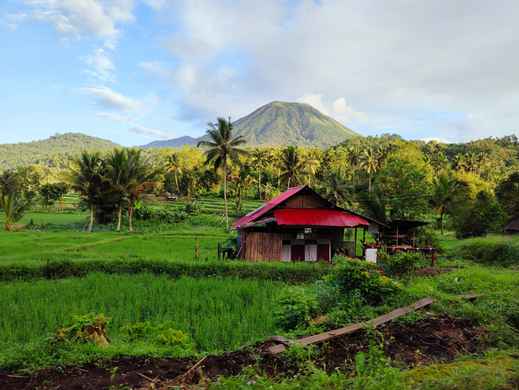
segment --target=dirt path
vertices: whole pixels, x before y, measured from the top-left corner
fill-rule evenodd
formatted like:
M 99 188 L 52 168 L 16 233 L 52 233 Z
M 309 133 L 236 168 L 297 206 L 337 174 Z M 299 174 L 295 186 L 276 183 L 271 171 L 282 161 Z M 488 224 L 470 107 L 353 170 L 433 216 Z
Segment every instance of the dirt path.
M 159 388 L 178 383 L 182 379 L 190 383 L 213 379 L 219 376 L 230 376 L 239 374 L 245 367 L 256 365 L 269 376 L 294 375 L 299 369 L 295 363 L 286 359 L 283 355 L 273 356 L 265 354 L 271 343 L 262 343 L 251 348 L 205 358 L 198 369 L 188 378 L 181 377 L 200 360 L 196 359 L 158 359 L 129 357 L 78 367 L 67 367 L 63 369 L 46 369 L 29 376 L 24 376 L 0 371 L 0 386 L 1 390 L 22 389 L 106 389 L 112 386 L 126 386 L 131 389 L 146 388 L 151 385 Z M 485 332 L 483 328 L 476 326 L 468 320 L 456 319 L 446 316 L 440 316 L 423 319 L 411 324 L 395 322 L 381 327 L 380 331 L 384 336 L 384 351 L 396 364 L 409 367 L 436 362 L 444 362 L 452 360 L 458 355 L 476 352 L 482 350 L 481 337 Z M 331 372 L 337 369 L 348 372 L 352 369 L 356 353 L 368 350 L 369 338 L 365 331 L 335 339 L 321 346 L 315 364 L 319 367 Z

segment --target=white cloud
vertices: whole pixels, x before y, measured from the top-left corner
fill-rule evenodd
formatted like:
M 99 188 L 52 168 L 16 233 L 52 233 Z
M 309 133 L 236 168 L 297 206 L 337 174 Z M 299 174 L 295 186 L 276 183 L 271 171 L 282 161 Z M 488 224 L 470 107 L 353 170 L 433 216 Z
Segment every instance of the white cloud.
M 112 110 L 129 112 L 133 112 L 137 111 L 142 108 L 141 102 L 123 95 L 107 87 L 101 86 L 96 86 L 92 87 L 88 87 L 82 88 L 82 90 L 95 98 L 97 104 L 104 108 Z
M 303 103 L 307 103 L 321 112 L 326 115 L 329 115 L 329 111 L 327 107 L 325 105 L 323 101 L 323 95 L 321 94 L 305 94 L 305 95 L 298 99 L 297 100 L 298 102 Z
M 150 73 L 164 78 L 168 78 L 172 77 L 172 70 L 166 67 L 166 65 L 159 61 L 143 61 L 138 64 L 139 67 L 144 70 Z
M 28 7 L 28 13 L 30 18 L 36 20 L 49 23 L 54 26 L 57 32 L 67 37 L 73 37 L 78 38 L 84 34 L 92 34 L 104 40 L 107 47 L 113 47 L 120 33 L 118 25 L 124 23 L 132 22 L 134 18 L 133 12 L 134 8 L 134 0 L 21 0 Z
M 172 138 L 172 135 L 168 132 L 152 128 L 150 128 L 138 125 L 134 125 L 128 130 L 131 132 L 135 134 L 143 135 L 154 139 L 163 139 L 163 140 Z
M 179 63 L 175 88 L 182 90 L 184 103 L 201 115 L 214 115 L 228 108 L 231 115 L 243 114 L 270 100 L 312 99 L 314 105 L 321 105 L 340 121 L 367 122 L 370 129 L 393 129 L 411 135 L 418 130 L 434 135 L 439 127 L 444 131 L 468 134 L 472 136 L 517 131 L 519 95 L 519 51 L 517 47 L 519 3 L 512 1 L 501 2 L 499 6 L 485 0 L 466 0 L 440 5 L 437 1 L 427 0 L 417 3 L 404 0 L 397 0 L 389 6 L 369 1 L 340 0 L 289 2 L 266 0 L 261 2 L 200 0 L 186 1 L 167 2 L 180 22 L 178 33 L 170 40 L 169 49 Z M 428 121 L 427 117 L 434 117 L 444 112 L 455 113 L 477 113 L 472 120 L 461 123 L 447 119 Z M 218 70 L 224 64 L 235 69 L 230 88 L 216 82 Z M 237 56 L 246 61 L 236 61 Z
M 145 4 L 156 10 L 160 10 L 161 9 L 166 5 L 167 1 L 168 0 L 143 0 Z
M 96 48 L 92 54 L 85 58 L 85 63 L 90 67 L 86 71 L 89 75 L 102 82 L 113 82 L 115 79 L 114 73 L 116 68 L 110 57 L 110 55 L 105 48 Z

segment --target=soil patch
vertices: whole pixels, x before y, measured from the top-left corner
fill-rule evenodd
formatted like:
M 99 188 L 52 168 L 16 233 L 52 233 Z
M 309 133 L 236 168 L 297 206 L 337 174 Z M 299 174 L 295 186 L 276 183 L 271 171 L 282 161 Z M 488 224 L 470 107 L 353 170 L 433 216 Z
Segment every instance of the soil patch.
M 152 385 L 159 389 L 163 386 L 184 383 L 196 383 L 222 376 L 238 375 L 247 366 L 255 365 L 270 375 L 292 375 L 299 369 L 296 363 L 287 359 L 283 355 L 273 356 L 263 354 L 273 342 L 265 342 L 250 348 L 215 356 L 208 356 L 192 375 L 181 377 L 198 362 L 194 359 L 166 359 L 122 358 L 101 363 L 87 365 L 80 367 L 68 367 L 60 369 L 46 369 L 27 377 L 0 371 L 0 388 L 5 390 L 16 389 L 106 389 L 112 386 L 125 385 L 131 389 L 148 388 Z M 467 320 L 444 316 L 427 318 L 412 323 L 398 322 L 389 323 L 377 329 L 384 335 L 384 351 L 397 364 L 408 367 L 435 362 L 450 361 L 458 355 L 480 351 L 483 347 L 481 337 L 486 331 Z M 367 332 L 362 331 L 332 340 L 320 346 L 315 365 L 329 371 L 339 370 L 350 371 L 354 368 L 354 358 L 357 353 L 368 349 L 369 339 Z

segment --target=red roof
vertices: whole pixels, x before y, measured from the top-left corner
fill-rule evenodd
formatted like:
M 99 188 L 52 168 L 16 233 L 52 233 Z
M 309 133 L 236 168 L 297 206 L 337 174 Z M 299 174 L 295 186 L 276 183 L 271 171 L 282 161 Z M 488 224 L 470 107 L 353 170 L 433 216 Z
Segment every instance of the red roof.
M 318 226 L 341 227 L 346 227 L 369 226 L 368 221 L 360 216 L 354 215 L 344 211 L 336 209 L 322 209 L 300 208 L 286 208 L 282 209 L 274 210 L 274 216 L 278 225 L 283 226 Z
M 286 191 L 274 198 L 269 201 L 259 208 L 247 214 L 239 219 L 234 223 L 234 227 L 238 229 L 243 226 L 251 222 L 264 215 L 299 192 L 307 186 L 298 186 L 296 187 L 291 187 Z

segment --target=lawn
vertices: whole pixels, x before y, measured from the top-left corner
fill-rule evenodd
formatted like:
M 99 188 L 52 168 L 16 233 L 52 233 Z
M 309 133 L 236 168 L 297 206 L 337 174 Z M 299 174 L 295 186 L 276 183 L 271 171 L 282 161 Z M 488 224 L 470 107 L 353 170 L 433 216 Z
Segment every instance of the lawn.
M 123 330 L 125 326 L 146 321 L 154 325 L 164 325 L 185 332 L 195 342 L 197 352 L 214 352 L 233 349 L 275 333 L 271 307 L 282 285 L 276 282 L 217 278 L 181 278 L 177 280 L 145 274 L 126 276 L 91 274 L 83 278 L 77 278 L 48 281 L 0 283 L 0 312 L 10 314 L 0 316 L 0 368 L 18 359 L 54 359 L 45 352 L 40 356 L 30 357 L 30 351 L 38 351 L 44 347 L 46 338 L 71 320 L 74 315 L 97 314 L 103 313 L 111 319 L 107 332 L 111 342 L 109 350 L 97 349 L 98 354 L 113 354 L 123 351 L 132 354 L 145 352 L 153 354 L 160 353 L 171 355 L 171 351 L 153 343 L 137 340 L 128 341 Z

